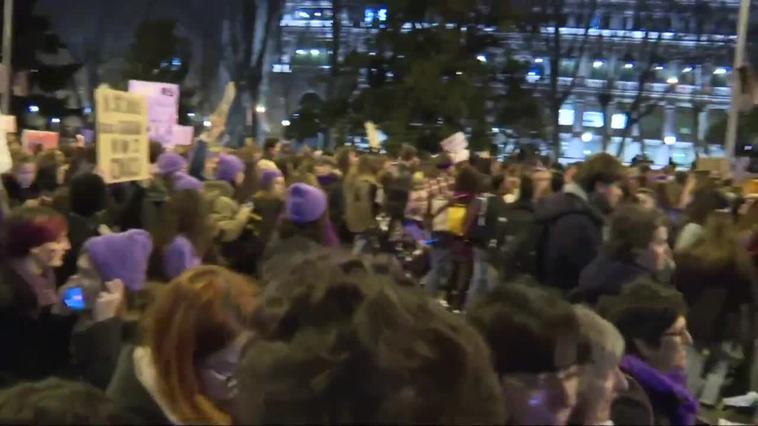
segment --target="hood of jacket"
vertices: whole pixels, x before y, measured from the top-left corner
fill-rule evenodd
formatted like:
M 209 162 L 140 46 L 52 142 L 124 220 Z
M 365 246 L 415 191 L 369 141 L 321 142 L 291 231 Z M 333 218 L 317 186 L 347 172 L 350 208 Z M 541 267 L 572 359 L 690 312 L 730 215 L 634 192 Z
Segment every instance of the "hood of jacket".
M 611 258 L 607 254 L 601 253 L 598 257 L 589 264 L 581 273 L 579 280 L 579 284 L 572 297 L 573 300 L 577 300 L 594 304 L 601 295 L 614 295 L 619 293 L 624 285 L 644 276 L 653 276 L 646 268 L 634 263 L 625 262 Z
M 603 215 L 600 210 L 591 205 L 589 197 L 581 188 L 576 185 L 567 185 L 565 192 L 558 193 L 540 201 L 535 208 L 536 219 L 540 222 L 550 222 L 562 216 L 573 214 L 582 214 L 587 216 L 601 227 L 605 220 Z

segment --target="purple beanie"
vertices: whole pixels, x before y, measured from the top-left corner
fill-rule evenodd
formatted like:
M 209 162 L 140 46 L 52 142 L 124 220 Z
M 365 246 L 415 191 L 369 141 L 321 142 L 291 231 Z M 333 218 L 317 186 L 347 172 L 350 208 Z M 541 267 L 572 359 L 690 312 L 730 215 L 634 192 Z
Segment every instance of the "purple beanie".
M 283 174 L 278 170 L 264 170 L 261 176 L 260 183 L 260 187 L 265 190 L 269 190 L 274 180 L 280 177 L 283 177 Z
M 230 183 L 234 182 L 238 174 L 244 171 L 245 167 L 241 159 L 233 155 L 221 154 L 218 160 L 216 178 L 219 180 L 225 181 Z
M 188 164 L 186 159 L 180 155 L 172 152 L 165 152 L 158 157 L 157 162 L 157 169 L 161 175 L 171 175 L 178 172 L 186 170 Z
M 91 238 L 84 243 L 83 252 L 87 254 L 91 260 L 93 265 L 104 282 L 120 279 L 129 291 L 138 291 L 144 288 L 149 259 L 152 251 L 153 244 L 150 234 L 143 230 L 131 230 L 126 232 L 107 235 Z
M 173 182 L 173 187 L 174 191 L 181 191 L 186 190 L 201 191 L 203 188 L 203 183 L 199 180 L 185 173 L 180 173 L 175 174 Z
M 314 222 L 323 216 L 327 208 L 327 200 L 326 196 L 322 190 L 306 184 L 299 183 L 291 186 L 288 192 L 286 203 L 286 215 L 289 220 L 298 224 L 302 224 Z
M 197 255 L 192 243 L 188 239 L 183 236 L 179 235 L 167 246 L 163 249 L 163 267 L 164 275 L 170 280 L 172 280 L 180 275 L 185 271 L 200 265 L 202 261 Z

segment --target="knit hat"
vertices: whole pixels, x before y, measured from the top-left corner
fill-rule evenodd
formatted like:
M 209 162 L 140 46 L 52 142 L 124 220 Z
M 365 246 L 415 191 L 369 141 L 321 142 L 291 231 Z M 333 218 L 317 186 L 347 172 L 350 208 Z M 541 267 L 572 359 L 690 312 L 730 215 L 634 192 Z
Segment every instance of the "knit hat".
M 181 191 L 186 190 L 201 191 L 203 188 L 203 183 L 199 180 L 187 174 L 179 172 L 174 176 L 173 187 L 174 191 Z
M 92 238 L 86 241 L 82 250 L 89 255 L 93 265 L 105 283 L 119 278 L 130 291 L 138 291 L 144 288 L 149 259 L 152 251 L 153 243 L 150 234 L 143 230 L 131 230 L 126 232 L 107 235 Z
M 279 170 L 278 166 L 273 161 L 265 159 L 260 159 L 262 160 L 259 160 L 256 166 L 259 171 L 274 170 Z
M 186 159 L 180 155 L 172 152 L 165 152 L 159 156 L 157 162 L 157 166 L 158 172 L 162 175 L 171 175 L 178 172 L 186 170 L 188 164 Z
M 323 216 L 327 208 L 327 198 L 323 191 L 310 185 L 299 183 L 291 186 L 288 192 L 286 203 L 286 215 L 289 220 L 298 224 L 302 224 L 314 222 Z
M 163 249 L 163 267 L 164 275 L 170 280 L 172 280 L 180 275 L 185 271 L 200 265 L 202 261 L 197 255 L 195 250 L 191 242 L 186 237 L 179 235 L 167 246 Z
M 241 159 L 233 155 L 221 154 L 218 160 L 216 176 L 217 179 L 231 183 L 235 181 L 237 175 L 245 170 L 245 166 Z
M 262 174 L 260 180 L 260 187 L 266 190 L 270 189 L 272 184 L 274 180 L 280 177 L 283 177 L 283 174 L 278 170 L 265 170 Z

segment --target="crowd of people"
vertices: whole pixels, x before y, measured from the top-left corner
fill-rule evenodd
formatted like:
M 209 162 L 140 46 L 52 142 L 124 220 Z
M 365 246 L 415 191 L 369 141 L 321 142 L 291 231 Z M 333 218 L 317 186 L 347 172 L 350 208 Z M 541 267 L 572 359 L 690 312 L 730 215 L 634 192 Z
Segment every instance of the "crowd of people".
M 165 151 L 159 144 L 151 144 L 152 177 L 146 181 L 107 184 L 98 173 L 94 146 L 69 146 L 32 154 L 12 145 L 13 169 L 2 177 L 0 251 L 0 422 L 19 424 L 406 424 L 694 425 L 703 420 L 703 407 L 758 388 L 755 366 L 758 292 L 758 207 L 748 189 L 708 171 L 655 170 L 643 160 L 627 167 L 606 153 L 566 167 L 526 151 L 502 162 L 483 152 L 464 160 L 444 152 L 432 156 L 405 145 L 393 156 L 343 147 L 334 152 L 300 150 L 274 139 L 230 151 L 201 138 L 191 147 Z

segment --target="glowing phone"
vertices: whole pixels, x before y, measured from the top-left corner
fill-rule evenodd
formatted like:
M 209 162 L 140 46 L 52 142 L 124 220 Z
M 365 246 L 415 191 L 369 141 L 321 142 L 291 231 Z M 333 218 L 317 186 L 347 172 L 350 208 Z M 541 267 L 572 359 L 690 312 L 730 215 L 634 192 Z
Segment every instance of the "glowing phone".
M 69 288 L 64 291 L 63 298 L 64 304 L 70 309 L 74 311 L 82 311 L 86 308 L 86 304 L 83 290 L 81 286 L 75 286 Z

